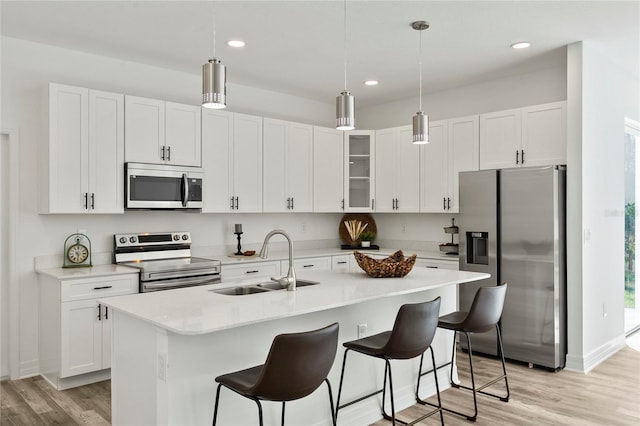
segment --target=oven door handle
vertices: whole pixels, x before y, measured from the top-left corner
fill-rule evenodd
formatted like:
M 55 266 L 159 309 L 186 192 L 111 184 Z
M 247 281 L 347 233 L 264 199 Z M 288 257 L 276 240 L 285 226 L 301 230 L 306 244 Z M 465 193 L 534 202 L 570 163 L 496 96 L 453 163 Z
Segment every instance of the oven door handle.
M 210 275 L 206 276 L 200 276 L 168 280 L 145 282 L 141 282 L 143 291 L 147 291 L 160 290 L 170 288 L 176 288 L 197 285 L 203 285 L 219 283 L 221 279 L 219 275 L 213 276 Z
M 189 200 L 189 183 L 188 178 L 186 173 L 182 173 L 182 186 L 183 190 L 182 199 L 182 206 L 186 208 Z

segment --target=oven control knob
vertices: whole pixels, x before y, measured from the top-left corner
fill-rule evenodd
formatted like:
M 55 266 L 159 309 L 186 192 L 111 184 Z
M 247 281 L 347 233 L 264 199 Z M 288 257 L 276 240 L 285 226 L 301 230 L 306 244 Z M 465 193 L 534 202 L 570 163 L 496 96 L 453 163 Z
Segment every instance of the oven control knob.
M 175 234 L 174 236 L 173 234 L 173 239 L 174 241 L 178 241 L 180 238 L 181 237 L 177 234 Z
M 182 236 L 182 240 L 188 240 L 188 236 L 187 234 L 183 234 Z
M 119 242 L 122 244 L 126 243 L 127 241 L 126 237 L 120 237 Z
M 131 243 L 135 243 L 136 242 L 136 238 L 135 236 L 131 236 L 129 239 L 129 240 Z

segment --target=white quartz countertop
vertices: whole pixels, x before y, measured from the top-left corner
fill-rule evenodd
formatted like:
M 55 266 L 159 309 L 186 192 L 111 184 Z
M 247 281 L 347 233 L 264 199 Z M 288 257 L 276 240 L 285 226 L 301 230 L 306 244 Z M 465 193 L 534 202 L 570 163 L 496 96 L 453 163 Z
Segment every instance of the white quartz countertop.
M 371 300 L 423 291 L 488 278 L 489 274 L 441 269 L 427 269 L 417 268 L 403 278 L 370 278 L 363 271 L 356 272 L 306 271 L 297 278 L 318 281 L 318 285 L 308 286 L 292 291 L 281 290 L 241 296 L 221 295 L 210 290 L 264 282 L 265 278 L 186 288 L 181 289 L 106 298 L 99 301 L 114 309 L 177 334 L 192 335 L 205 334 L 241 326 L 341 307 Z
M 442 261 L 447 261 L 458 264 L 458 255 L 448 255 L 439 251 L 419 250 L 381 247 L 379 250 L 361 249 L 356 250 L 368 254 L 390 255 L 399 249 L 403 250 L 405 256 L 416 254 L 418 258 Z M 288 250 L 276 250 L 270 249 L 269 254 L 267 259 L 263 259 L 258 256 L 258 250 L 254 256 L 231 256 L 227 255 L 219 256 L 203 256 L 205 257 L 216 258 L 220 260 L 223 266 L 226 264 L 236 264 L 242 262 L 261 262 L 279 260 L 288 260 Z M 296 259 L 301 258 L 306 258 L 330 256 L 345 255 L 353 256 L 353 250 L 342 250 L 338 248 L 328 248 L 300 249 L 294 248 L 294 254 Z
M 113 264 L 104 264 L 90 267 L 64 268 L 37 269 L 37 272 L 54 278 L 59 280 L 74 279 L 82 279 L 116 275 L 133 274 L 139 274 L 139 269 Z

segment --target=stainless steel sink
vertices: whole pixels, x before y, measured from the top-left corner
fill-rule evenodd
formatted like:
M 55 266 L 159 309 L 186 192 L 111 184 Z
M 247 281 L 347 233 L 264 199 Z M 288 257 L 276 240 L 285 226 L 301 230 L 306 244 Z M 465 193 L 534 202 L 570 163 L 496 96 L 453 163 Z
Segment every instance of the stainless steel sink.
M 267 292 L 272 291 L 277 291 L 286 289 L 286 287 L 282 287 L 278 282 L 269 281 L 269 282 L 260 283 L 254 285 L 240 286 L 222 289 L 209 290 L 212 292 L 224 295 L 230 295 L 234 296 L 247 295 Z M 318 283 L 320 282 L 300 279 L 296 281 L 296 287 L 303 287 L 320 284 Z

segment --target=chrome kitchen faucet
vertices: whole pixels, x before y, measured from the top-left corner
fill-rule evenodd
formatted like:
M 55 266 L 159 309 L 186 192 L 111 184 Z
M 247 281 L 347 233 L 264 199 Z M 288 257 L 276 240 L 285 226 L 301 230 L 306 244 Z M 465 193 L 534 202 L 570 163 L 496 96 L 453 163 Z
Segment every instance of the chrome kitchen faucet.
M 271 237 L 277 234 L 283 235 L 288 240 L 289 260 L 289 267 L 287 275 L 285 277 L 277 278 L 272 277 L 271 280 L 279 283 L 283 288 L 286 287 L 288 291 L 296 291 L 296 278 L 293 263 L 293 243 L 286 231 L 279 229 L 274 229 L 266 235 L 259 255 L 261 259 L 266 259 L 268 255 L 268 244 Z

